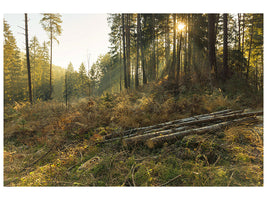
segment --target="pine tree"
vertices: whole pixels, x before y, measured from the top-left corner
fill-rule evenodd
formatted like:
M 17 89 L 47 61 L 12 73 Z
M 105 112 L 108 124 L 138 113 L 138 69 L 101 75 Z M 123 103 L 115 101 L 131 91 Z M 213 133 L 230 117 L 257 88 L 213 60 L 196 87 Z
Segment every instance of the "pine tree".
M 209 57 L 209 61 L 210 69 L 215 75 L 215 77 L 217 77 L 217 73 L 216 58 L 215 46 L 216 42 L 215 21 L 216 23 L 216 14 L 208 14 L 208 43 Z
M 223 14 L 223 36 L 224 34 L 223 43 L 223 80 L 225 81 L 228 77 L 228 14 Z
M 41 75 L 40 58 L 40 45 L 38 40 L 36 36 L 34 36 L 30 42 L 29 49 L 31 65 L 32 85 L 32 89 L 33 101 L 38 98 L 38 96 L 37 91 L 41 84 Z
M 43 42 L 42 46 L 40 48 L 40 56 L 41 74 L 40 72 L 41 80 L 41 86 L 40 91 L 41 89 L 40 99 L 41 97 L 44 101 L 45 100 L 49 99 L 49 92 L 50 88 L 49 87 L 49 51 L 48 47 L 47 42 Z
M 26 12 L 25 14 L 25 36 L 26 52 L 27 67 L 28 71 L 28 83 L 29 95 L 29 99 L 31 104 L 33 103 L 32 96 L 32 91 L 31 76 L 30 58 L 29 51 L 28 36 L 28 20 Z
M 50 40 L 50 90 L 49 97 L 51 100 L 52 96 L 52 48 L 53 40 L 58 41 L 56 37 L 56 36 L 61 35 L 62 31 L 62 28 L 60 24 L 62 23 L 61 15 L 59 14 L 43 14 L 43 17 L 40 22 L 43 28 L 46 32 L 48 32 Z
M 86 70 L 84 64 L 82 63 L 79 68 L 79 82 L 78 80 L 79 86 L 78 85 L 79 91 L 79 96 L 84 97 L 86 96 L 86 93 L 88 90 L 86 86 L 87 81 L 88 82 L 86 74 Z
M 4 20 L 4 48 L 3 52 L 4 62 L 3 61 L 4 67 L 4 99 L 5 103 L 10 103 L 16 101 L 17 101 L 23 98 L 23 93 L 21 81 L 22 73 L 22 67 L 20 57 L 20 53 L 16 43 L 16 40 L 12 33 L 10 29 L 10 25 Z

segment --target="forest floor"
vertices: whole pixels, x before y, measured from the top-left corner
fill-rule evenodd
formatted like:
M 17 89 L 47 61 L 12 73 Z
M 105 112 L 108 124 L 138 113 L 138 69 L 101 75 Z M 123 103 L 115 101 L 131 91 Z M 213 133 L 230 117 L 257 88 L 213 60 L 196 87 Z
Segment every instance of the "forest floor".
M 195 89 L 175 95 L 170 92 L 162 85 L 150 85 L 136 92 L 108 95 L 79 100 L 69 105 L 67 110 L 63 103 L 53 101 L 47 102 L 36 102 L 33 106 L 26 103 L 17 103 L 12 106 L 5 106 L 4 119 L 4 186 L 11 186 L 263 186 L 263 131 L 262 118 L 252 122 L 245 122 L 224 128 L 214 133 L 187 136 L 173 144 L 165 145 L 163 147 L 150 149 L 143 145 L 128 147 L 123 146 L 120 140 L 104 144 L 98 143 L 103 137 L 116 131 L 121 131 L 133 128 L 147 126 L 200 114 L 227 109 L 240 109 L 249 108 L 253 110 L 262 110 L 262 98 L 248 94 L 244 95 L 228 96 L 218 89 L 212 91 Z

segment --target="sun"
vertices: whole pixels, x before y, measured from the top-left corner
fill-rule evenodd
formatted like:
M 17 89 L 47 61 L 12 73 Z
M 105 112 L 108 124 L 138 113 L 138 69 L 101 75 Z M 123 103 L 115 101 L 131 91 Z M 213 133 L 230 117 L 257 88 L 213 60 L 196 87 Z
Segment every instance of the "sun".
M 181 22 L 181 23 L 178 24 L 178 30 L 181 31 L 185 28 L 185 24 Z

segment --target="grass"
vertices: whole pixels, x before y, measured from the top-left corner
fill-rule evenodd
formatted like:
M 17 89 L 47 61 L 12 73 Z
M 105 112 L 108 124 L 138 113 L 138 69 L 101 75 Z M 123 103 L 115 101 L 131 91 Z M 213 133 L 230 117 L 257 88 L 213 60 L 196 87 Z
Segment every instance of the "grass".
M 4 186 L 11 186 L 263 186 L 263 131 L 261 126 L 257 126 L 253 123 L 243 123 L 218 132 L 187 136 L 174 144 L 151 150 L 143 146 L 128 148 L 123 147 L 120 141 L 98 145 L 94 142 L 101 140 L 102 136 L 119 130 L 150 125 L 198 114 L 211 112 L 229 108 L 243 108 L 245 104 L 240 105 L 238 99 L 229 98 L 219 89 L 212 92 L 182 93 L 178 96 L 173 95 L 160 86 L 152 86 L 130 94 L 110 95 L 92 98 L 70 105 L 67 110 L 62 103 L 53 101 L 47 102 L 38 102 L 32 106 L 26 103 L 17 103 L 12 106 L 5 106 L 4 125 Z

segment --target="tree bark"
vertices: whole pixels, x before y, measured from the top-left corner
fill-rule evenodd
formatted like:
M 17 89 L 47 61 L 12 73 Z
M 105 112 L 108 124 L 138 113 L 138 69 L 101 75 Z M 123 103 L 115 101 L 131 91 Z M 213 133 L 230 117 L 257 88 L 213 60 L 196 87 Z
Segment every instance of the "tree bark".
M 169 78 L 172 82 L 175 78 L 175 74 L 176 62 L 176 14 L 173 14 L 173 33 L 174 31 L 173 36 L 173 59 L 171 69 L 169 72 Z
M 127 130 L 123 132 L 118 132 L 108 135 L 105 136 L 105 139 L 108 139 L 117 137 L 121 137 L 127 135 L 133 134 L 137 132 L 138 131 L 142 132 L 155 129 L 154 130 L 154 131 L 160 128 L 173 125 L 176 124 L 187 122 L 195 120 L 199 120 L 202 118 L 214 116 L 217 116 L 226 115 L 238 113 L 243 111 L 232 111 L 231 109 L 227 109 L 227 110 L 220 111 L 211 113 L 194 116 L 182 119 L 174 120 L 175 121 L 170 121 L 158 124 L 145 127 L 143 127 Z
M 241 15 L 242 14 L 238 13 L 238 50 L 241 51 Z
M 26 51 L 26 57 L 27 63 L 28 75 L 28 79 L 29 95 L 29 99 L 31 104 L 33 103 L 32 100 L 32 93 L 31 78 L 30 60 L 29 55 L 28 37 L 28 20 L 26 12 L 25 15 L 25 35 Z
M 189 27 L 188 29 L 189 21 L 189 16 L 187 13 L 186 18 L 186 29 L 185 33 L 184 50 L 184 56 L 185 54 L 184 59 L 184 80 L 187 80 L 187 75 L 188 71 L 187 73 L 188 59 L 188 47 L 189 43 L 188 38 L 188 33 Z
M 210 116 L 203 118 L 199 120 L 194 120 L 181 123 L 171 127 L 168 127 L 167 130 L 163 130 L 150 132 L 142 135 L 139 135 L 125 139 L 124 138 L 123 143 L 126 147 L 128 145 L 137 144 L 146 140 L 153 137 L 170 134 L 171 133 L 183 130 L 188 129 L 188 126 L 199 124 L 216 122 L 221 121 L 234 120 L 240 118 L 250 117 L 256 115 L 262 114 L 262 112 L 252 112 L 254 113 L 249 113 L 235 114 L 227 116 L 220 116 L 218 117 L 214 116 Z M 188 131 L 195 130 L 199 130 L 203 128 L 198 128 L 196 129 L 191 129 Z M 214 125 L 209 126 L 212 127 L 216 125 Z
M 165 130 L 161 131 L 148 133 L 143 135 L 139 135 L 127 138 L 123 140 L 123 145 L 126 146 L 136 145 L 142 143 L 143 143 L 147 140 L 154 137 L 170 134 L 178 131 L 182 131 L 189 128 L 190 127 L 177 127 L 179 128 Z
M 141 39 L 140 34 L 141 30 L 140 19 L 140 14 L 137 14 L 137 47 L 136 60 L 137 64 L 136 62 L 135 77 L 135 88 L 137 89 L 139 85 L 138 68 L 139 70 L 139 55 L 140 43 Z
M 248 83 L 249 75 L 249 70 L 250 62 L 251 54 L 251 50 L 253 39 L 253 32 L 254 22 L 253 13 L 252 16 L 252 22 L 251 26 L 250 41 L 249 52 L 247 66 L 246 79 Z
M 166 14 L 166 18 L 165 31 L 165 60 L 167 72 L 169 72 L 171 67 L 170 64 L 170 40 L 169 36 L 170 38 L 169 33 L 169 14 Z
M 50 30 L 51 28 L 50 37 L 50 88 L 49 99 L 53 98 L 52 97 L 52 46 L 53 38 L 52 23 L 50 18 Z
M 126 70 L 127 72 L 126 68 L 127 70 L 126 63 L 126 54 L 125 39 L 125 14 L 122 14 L 122 22 L 123 38 L 123 58 L 124 74 L 124 81 L 125 89 L 129 88 L 128 87 L 127 80 L 127 74 Z
M 177 65 L 176 74 L 176 78 L 177 88 L 179 85 L 180 78 L 181 62 L 181 54 L 182 38 L 182 32 L 180 32 L 179 42 L 179 46 L 177 43 Z
M 120 75 L 120 93 L 122 90 L 122 82 L 121 84 L 122 80 L 122 72 L 121 74 L 122 70 L 122 68 L 121 70 L 122 66 L 122 61 L 121 57 L 122 59 L 121 54 L 122 54 L 121 51 L 121 38 L 122 40 L 121 35 L 121 27 L 120 29 L 120 35 L 119 50 L 119 61 Z
M 174 143 L 184 137 L 189 135 L 198 134 L 203 134 L 209 132 L 213 132 L 226 127 L 227 126 L 228 126 L 235 122 L 239 122 L 250 119 L 254 119 L 252 118 L 242 118 L 232 121 L 233 120 L 229 121 L 223 122 L 216 124 L 199 128 L 187 130 L 179 132 L 177 132 L 166 135 L 159 136 L 149 139 L 146 143 L 149 148 L 154 148 L 160 146 L 161 146 L 165 143 L 171 144 L 169 143 Z
M 242 50 L 241 48 L 242 56 L 242 60 L 244 56 L 244 52 L 245 40 L 245 14 L 243 14 L 242 21 Z M 242 62 L 242 69 L 244 69 L 244 62 Z M 242 73 L 241 74 L 242 76 Z
M 130 60 L 130 14 L 127 14 L 126 17 L 126 59 L 127 71 L 126 69 L 127 73 L 127 85 L 129 89 L 130 87 L 130 81 L 131 77 L 130 72 L 131 72 L 130 67 L 131 67 Z
M 216 59 L 215 47 L 216 39 L 215 24 L 216 18 L 216 14 L 208 14 L 208 41 L 209 57 L 209 61 L 211 73 L 215 75 L 215 79 L 217 78 L 217 74 Z
M 229 74 L 228 69 L 228 14 L 223 14 L 223 30 L 224 34 L 223 41 L 223 79 L 225 82 L 228 77 L 228 72 Z
M 155 34 L 155 16 L 156 15 L 152 14 L 152 44 L 153 48 L 152 55 L 152 80 L 155 80 L 156 74 L 156 52 L 155 37 L 156 39 Z
M 142 30 L 141 28 L 140 33 L 140 38 L 141 42 L 140 40 L 141 46 L 140 44 L 141 48 L 141 63 L 142 67 L 143 81 L 143 85 L 147 84 L 147 79 L 145 67 L 146 63 L 145 54 L 145 41 L 141 38 L 143 37 Z M 140 25 L 141 27 L 141 24 Z

